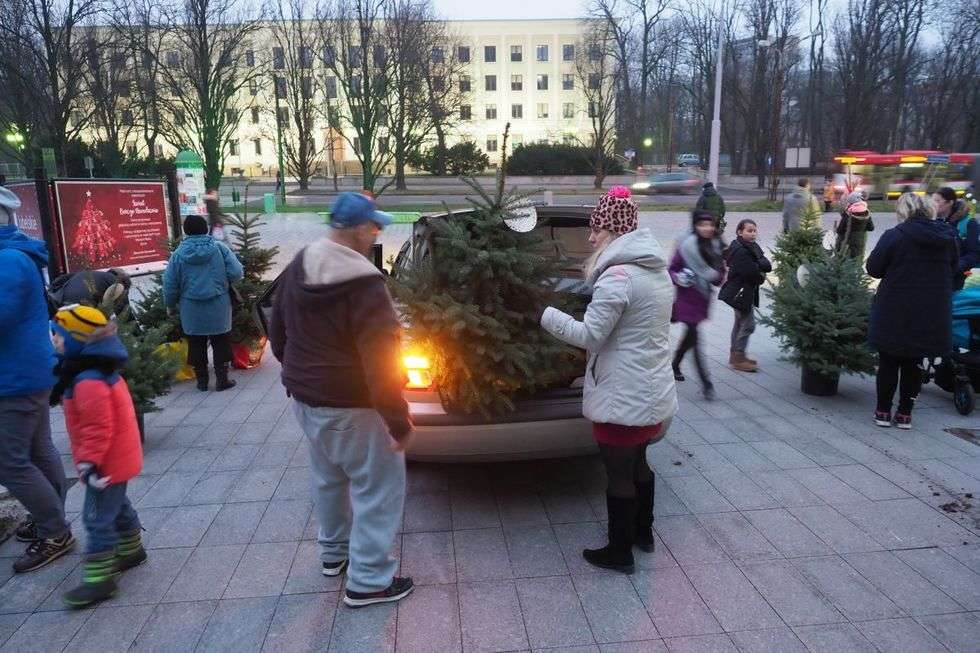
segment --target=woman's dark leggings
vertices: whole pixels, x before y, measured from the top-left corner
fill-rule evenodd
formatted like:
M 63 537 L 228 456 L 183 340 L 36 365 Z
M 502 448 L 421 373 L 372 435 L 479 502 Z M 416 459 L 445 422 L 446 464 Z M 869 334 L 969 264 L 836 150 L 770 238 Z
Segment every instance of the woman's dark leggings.
M 607 492 L 608 496 L 620 498 L 636 498 L 636 483 L 653 483 L 653 474 L 646 460 L 646 449 L 649 443 L 644 443 L 636 445 L 620 446 L 599 443 L 598 447 L 600 455 L 605 467 L 607 478 Z
M 904 414 L 910 414 L 912 410 L 914 401 L 920 391 L 922 378 L 922 372 L 920 367 L 921 359 L 897 357 L 884 353 L 879 353 L 879 360 L 876 378 L 877 402 L 877 410 L 883 412 L 890 412 L 895 391 L 899 389 L 899 399 L 897 411 Z
M 697 326 L 693 325 L 685 324 L 685 332 L 676 352 L 673 361 L 673 367 L 678 370 L 684 357 L 689 350 L 693 350 L 695 364 L 700 380 L 705 387 L 709 387 L 712 385 L 702 353 L 699 341 L 699 335 Z
M 216 367 L 230 362 L 232 358 L 230 332 L 222 334 L 212 335 L 192 335 L 186 336 L 188 340 L 188 364 L 194 367 L 207 368 L 208 364 L 207 348 L 209 340 L 213 353 L 213 361 Z

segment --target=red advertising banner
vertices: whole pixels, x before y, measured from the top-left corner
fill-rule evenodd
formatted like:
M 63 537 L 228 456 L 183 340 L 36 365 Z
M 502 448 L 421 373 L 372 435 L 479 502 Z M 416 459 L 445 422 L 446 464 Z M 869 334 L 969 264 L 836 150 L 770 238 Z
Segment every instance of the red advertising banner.
M 15 183 L 5 186 L 21 199 L 21 206 L 15 213 L 15 222 L 18 228 L 29 237 L 40 240 L 44 239 L 36 187 L 35 182 L 27 182 L 23 183 Z
M 84 180 L 60 181 L 53 182 L 67 272 L 120 268 L 131 274 L 140 274 L 164 269 L 169 256 L 167 241 L 171 234 L 166 183 L 161 181 Z

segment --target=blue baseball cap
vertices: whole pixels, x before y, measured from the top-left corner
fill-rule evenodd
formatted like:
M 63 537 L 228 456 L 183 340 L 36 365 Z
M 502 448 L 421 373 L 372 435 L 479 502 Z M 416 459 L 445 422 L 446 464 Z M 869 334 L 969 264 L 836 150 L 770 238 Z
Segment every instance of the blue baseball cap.
M 373 200 L 358 192 L 343 192 L 335 199 L 330 212 L 330 225 L 335 228 L 340 229 L 355 227 L 370 221 L 383 228 L 393 223 L 393 218 L 390 214 L 377 210 Z

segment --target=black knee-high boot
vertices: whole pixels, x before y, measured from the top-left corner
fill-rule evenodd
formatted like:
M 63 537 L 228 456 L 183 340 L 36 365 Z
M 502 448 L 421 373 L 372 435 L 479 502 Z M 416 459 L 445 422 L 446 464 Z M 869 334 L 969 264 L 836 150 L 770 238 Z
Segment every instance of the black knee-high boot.
M 609 543 L 605 547 L 598 549 L 583 549 L 583 556 L 587 562 L 597 567 L 619 571 L 630 574 L 634 571 L 634 559 L 632 549 L 635 539 L 637 499 L 607 496 L 608 526 Z
M 653 479 L 648 482 L 635 482 L 636 494 L 637 499 L 635 543 L 636 547 L 645 552 L 654 552 L 655 542 L 652 529 L 653 519 L 653 510 L 655 502 L 655 484 Z
M 197 389 L 201 391 L 207 391 L 209 388 L 209 370 L 207 364 L 202 365 L 195 365 L 194 368 L 197 381 Z

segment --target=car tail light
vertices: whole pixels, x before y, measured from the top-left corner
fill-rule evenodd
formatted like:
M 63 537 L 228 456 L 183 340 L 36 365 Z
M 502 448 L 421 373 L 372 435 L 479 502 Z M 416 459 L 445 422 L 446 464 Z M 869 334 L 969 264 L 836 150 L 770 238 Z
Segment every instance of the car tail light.
M 405 388 L 412 389 L 429 389 L 432 385 L 431 364 L 429 358 L 423 355 L 414 354 L 403 355 L 403 365 L 409 378 Z

